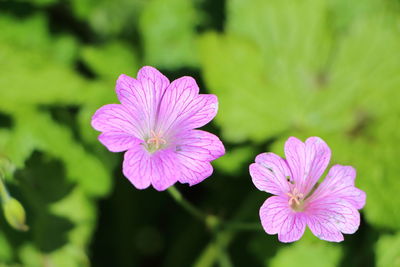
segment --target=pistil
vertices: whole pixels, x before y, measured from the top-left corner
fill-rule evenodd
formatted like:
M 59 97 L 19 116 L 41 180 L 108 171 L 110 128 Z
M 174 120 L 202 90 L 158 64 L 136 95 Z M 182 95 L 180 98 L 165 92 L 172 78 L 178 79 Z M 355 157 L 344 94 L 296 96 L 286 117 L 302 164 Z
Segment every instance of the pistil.
M 152 129 L 151 131 L 151 138 L 149 138 L 146 142 L 148 145 L 148 151 L 150 152 L 154 152 L 160 149 L 162 145 L 166 145 L 166 141 L 163 137 L 162 139 L 162 133 L 160 133 L 156 134 Z
M 303 207 L 303 200 L 304 196 L 302 193 L 301 194 L 297 188 L 295 188 L 290 192 L 285 194 L 288 195 L 290 197 L 288 203 L 291 208 L 295 211 L 302 211 Z

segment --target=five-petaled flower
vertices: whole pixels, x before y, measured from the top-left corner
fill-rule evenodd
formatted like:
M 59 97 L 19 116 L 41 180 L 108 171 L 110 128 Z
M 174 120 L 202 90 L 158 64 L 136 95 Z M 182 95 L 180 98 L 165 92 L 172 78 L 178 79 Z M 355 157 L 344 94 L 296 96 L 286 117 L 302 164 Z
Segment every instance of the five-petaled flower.
M 199 94 L 199 89 L 194 79 L 190 77 L 182 77 L 170 83 L 166 77 L 153 67 L 146 66 L 139 70 L 137 79 L 124 75 L 119 76 L 116 86 L 116 93 L 121 104 L 108 104 L 97 110 L 92 119 L 92 127 L 101 132 L 98 140 L 113 152 L 127 151 L 124 156 L 123 167 L 123 173 L 137 189 L 143 189 L 151 186 L 160 191 L 164 190 L 178 181 L 192 185 L 199 183 L 212 174 L 213 168 L 209 162 L 225 154 L 224 146 L 217 136 L 207 132 L 194 129 L 205 125 L 215 117 L 218 109 L 218 101 L 216 96 L 211 94 Z
M 267 199 L 260 209 L 260 217 L 263 228 L 269 234 L 278 234 L 278 239 L 282 242 L 292 242 L 300 239 L 304 232 L 307 224 L 314 235 L 321 239 L 334 242 L 339 242 L 343 240 L 343 234 L 352 234 L 358 229 L 360 222 L 359 210 L 365 205 L 366 194 L 354 185 L 356 173 L 354 168 L 350 166 L 334 165 L 329 171 L 323 182 L 316 187 L 317 182 L 326 169 L 330 159 L 331 153 L 329 148 L 323 140 L 317 137 L 308 138 L 305 143 L 291 136 L 285 143 L 285 149 L 286 160 L 273 153 L 263 153 L 257 156 L 255 162 L 249 166 L 253 182 L 258 189 L 276 195 Z

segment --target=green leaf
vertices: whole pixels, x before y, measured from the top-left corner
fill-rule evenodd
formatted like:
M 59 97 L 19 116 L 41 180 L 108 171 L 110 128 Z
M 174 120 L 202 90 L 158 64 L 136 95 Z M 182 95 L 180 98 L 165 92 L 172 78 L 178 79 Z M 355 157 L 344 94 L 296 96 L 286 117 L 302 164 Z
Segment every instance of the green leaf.
M 281 266 L 294 266 L 323 267 L 338 266 L 340 262 L 341 256 L 341 248 L 337 245 L 324 242 L 320 241 L 310 242 L 305 240 L 303 241 L 299 241 L 293 244 L 280 249 L 275 256 L 268 262 L 267 262 L 266 266 L 276 267 Z
M 11 45 L 4 43 L 0 43 L 0 59 L 3 63 L 2 70 L 3 75 L 0 78 L 0 87 L 5 89 L 0 91 L 0 96 L 2 103 L 0 110 L 8 112 L 22 108 L 28 105 L 49 104 L 59 103 L 68 104 L 79 104 L 83 103 L 91 87 L 88 86 L 88 82 L 83 79 L 74 71 L 65 65 L 55 61 L 54 58 L 34 49 L 19 49 Z M 29 81 L 29 86 L 26 82 Z
M 123 43 L 119 42 L 115 42 L 106 45 L 97 47 L 93 46 L 88 46 L 83 49 L 82 54 L 84 62 L 88 64 L 88 65 L 96 74 L 100 75 L 102 79 L 110 80 L 114 83 L 120 74 L 126 74 L 132 76 L 136 75 L 138 68 L 138 61 L 137 57 L 134 53 L 133 49 Z M 110 87 L 110 92 L 114 89 Z
M 266 92 L 264 85 L 268 83 L 268 79 L 263 72 L 263 62 L 260 56 L 260 49 L 253 43 L 241 38 L 229 35 L 225 36 L 219 36 L 214 33 L 210 33 L 203 36 L 200 41 L 201 58 L 205 79 L 212 92 L 218 95 L 219 103 L 219 113 L 215 120 L 221 127 L 224 138 L 235 143 L 242 142 L 249 138 L 259 141 L 263 140 L 268 136 L 274 135 L 283 130 L 287 123 L 286 119 L 288 115 L 290 107 L 285 111 L 287 115 L 283 115 L 279 117 L 274 116 L 274 109 L 268 104 L 275 105 L 284 101 L 284 95 L 272 91 L 268 98 L 263 98 Z M 266 122 L 266 118 L 270 119 Z
M 377 260 L 376 265 L 377 267 L 396 266 L 400 266 L 400 255 L 399 251 L 400 243 L 400 232 L 396 233 L 398 234 L 392 235 L 384 235 L 380 237 L 376 245 L 376 254 Z
M 246 146 L 247 147 L 242 147 L 234 148 L 226 152 L 224 156 L 219 158 L 214 161 L 213 160 L 213 165 L 218 169 L 220 169 L 227 173 L 232 175 L 237 173 L 246 166 L 244 166 L 244 163 L 250 160 L 254 155 L 254 151 L 252 147 Z
M 196 66 L 198 61 L 198 56 L 196 52 L 196 27 L 198 24 L 198 15 L 192 1 L 180 0 L 150 0 L 147 4 L 140 18 L 140 29 L 144 44 L 145 59 L 144 62 L 150 65 L 155 65 L 164 68 L 171 68 L 173 69 L 185 66 Z
M 0 231 L 0 267 L 2 262 L 10 262 L 12 259 L 12 247 L 9 243 L 6 237 L 3 232 Z
M 117 0 L 113 1 L 105 0 L 100 0 L 96 1 L 92 0 L 70 0 L 73 12 L 79 18 L 88 22 L 93 30 L 99 35 L 97 37 L 107 38 L 106 37 L 121 35 L 131 35 L 135 30 L 134 26 L 136 25 L 138 16 L 145 1 L 143 0 Z
M 30 132 L 35 140 L 38 148 L 42 149 L 51 155 L 62 160 L 65 163 L 68 177 L 73 181 L 77 181 L 87 193 L 95 195 L 104 195 L 110 190 L 111 183 L 108 171 L 99 159 L 86 151 L 82 146 L 75 142 L 68 128 L 56 124 L 46 115 L 32 112 L 31 117 L 24 115 L 19 118 L 19 126 L 25 128 L 25 132 Z
M 352 18 L 345 32 L 335 32 L 330 23 L 332 8 L 325 0 L 295 2 L 287 0 L 283 1 L 256 1 L 249 2 L 235 1 L 228 2 L 227 32 L 223 34 L 205 33 L 200 40 L 200 57 L 206 83 L 212 92 L 218 95 L 221 105 L 220 113 L 216 120 L 221 127 L 224 137 L 232 142 L 240 142 L 250 139 L 260 142 L 271 138 L 283 133 L 297 130 L 304 131 L 319 129 L 328 132 L 343 132 L 352 127 L 355 122 L 352 115 L 364 109 L 373 112 L 382 112 L 383 107 L 371 104 L 378 95 L 382 96 L 394 91 L 400 84 L 400 80 L 396 74 L 400 66 L 398 52 L 400 45 L 398 31 L 394 26 L 391 19 L 386 19 L 383 9 L 373 16 L 358 15 Z M 339 5 L 334 8 L 343 8 Z
M 50 254 L 46 254 L 41 252 L 31 244 L 25 244 L 21 249 L 19 254 L 22 262 L 23 266 L 38 267 L 43 266 L 43 262 L 51 266 L 69 267 L 70 266 L 80 266 L 84 267 L 86 266 L 90 266 L 87 256 L 83 254 L 82 250 L 78 249 L 71 245 L 68 245 Z

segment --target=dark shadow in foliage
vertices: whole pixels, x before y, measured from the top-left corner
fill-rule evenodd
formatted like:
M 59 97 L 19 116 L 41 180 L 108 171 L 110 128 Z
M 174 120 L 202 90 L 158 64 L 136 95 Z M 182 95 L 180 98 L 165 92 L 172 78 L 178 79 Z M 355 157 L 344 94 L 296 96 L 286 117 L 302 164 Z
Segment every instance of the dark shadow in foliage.
M 41 105 L 39 109 L 43 111 L 46 113 L 50 113 L 51 116 L 53 120 L 64 126 L 69 128 L 72 131 L 74 139 L 79 140 L 77 141 L 82 141 L 80 135 L 79 131 L 78 118 L 77 118 L 79 111 L 79 107 L 76 105 L 67 105 L 63 106 L 57 105 Z
M 10 262 L 8 262 L 3 259 L 1 259 L 1 264 L 5 264 L 9 263 L 11 267 L 11 263 L 15 262 L 15 260 L 18 256 L 18 248 L 23 244 L 25 240 L 29 239 L 30 232 L 24 232 L 18 231 L 12 228 L 11 227 L 7 222 L 4 216 L 3 211 L 0 206 L 0 231 L 4 236 L 6 240 L 6 241 L 10 246 L 12 248 L 11 253 L 11 258 Z M 21 200 L 21 198 L 14 195 L 21 202 L 22 202 L 22 204 L 26 209 L 27 204 Z M 10 191 L 14 193 L 13 187 L 9 187 Z M 10 266 L 8 265 L 3 265 L 6 266 Z
M 346 248 L 345 253 L 340 264 L 341 267 L 352 267 L 354 266 L 371 267 L 375 266 L 375 254 L 374 250 L 376 242 L 379 237 L 379 233 L 373 228 L 366 223 L 362 215 L 360 227 L 356 233 L 352 235 L 345 235 L 345 240 L 343 244 Z
M 13 124 L 13 120 L 12 120 L 11 116 L 7 115 L 9 114 L 1 113 L 0 111 L 0 128 L 12 128 Z
M 151 189 L 140 191 L 134 188 L 128 180 L 122 176 L 122 172 L 118 169 L 115 173 L 115 185 L 113 193 L 107 199 L 100 201 L 99 214 L 99 222 L 91 246 L 91 263 L 95 266 L 162 266 L 160 250 L 165 242 L 157 232 L 155 221 L 160 212 L 167 210 L 171 207 L 164 205 L 160 207 L 152 204 L 164 202 L 167 196 Z M 147 240 L 143 243 L 143 234 L 150 229 L 158 236 L 155 238 L 151 238 L 146 234 L 145 238 L 153 240 Z M 152 251 L 148 251 L 149 245 L 151 249 L 159 248 Z M 165 220 L 159 223 L 166 224 Z
M 53 251 L 61 247 L 68 242 L 67 237 L 67 233 L 73 228 L 73 224 L 66 218 L 61 217 L 44 212 L 37 216 L 32 227 L 33 233 L 33 237 L 36 243 L 40 250 L 46 253 Z
M 87 22 L 76 17 L 74 15 L 71 8 L 71 5 L 65 1 L 58 1 L 58 2 L 46 8 L 46 11 L 49 18 L 49 22 L 50 32 L 54 34 L 65 33 L 71 34 L 78 38 L 85 43 L 88 43 L 96 39 L 96 35 L 91 29 Z
M 17 17 L 22 18 L 27 17 L 31 15 L 37 11 L 37 9 L 32 3 L 25 1 L 6 0 L 2 0 L 1 2 L 0 0 L 0 9 L 2 12 L 2 14 L 12 14 Z
M 203 32 L 211 29 L 219 32 L 223 32 L 226 19 L 225 13 L 226 7 L 226 0 L 206 0 L 200 2 L 199 8 L 203 10 L 207 17 L 206 16 L 205 24 L 200 26 L 198 29 L 199 32 Z
M 48 157 L 43 153 L 35 151 L 27 161 L 24 169 L 16 172 L 15 177 L 18 182 L 18 187 L 20 190 L 21 196 L 26 204 L 27 214 L 31 237 L 39 249 L 43 252 L 48 253 L 61 247 L 67 243 L 67 234 L 73 228 L 73 224 L 69 219 L 55 215 L 50 213 L 49 206 L 67 196 L 73 188 L 73 184 L 66 179 L 65 170 L 61 162 L 52 158 Z
M 83 61 L 81 60 L 77 60 L 75 64 L 75 68 L 77 72 L 78 72 L 86 78 L 90 80 L 94 80 L 98 78 L 97 74 Z

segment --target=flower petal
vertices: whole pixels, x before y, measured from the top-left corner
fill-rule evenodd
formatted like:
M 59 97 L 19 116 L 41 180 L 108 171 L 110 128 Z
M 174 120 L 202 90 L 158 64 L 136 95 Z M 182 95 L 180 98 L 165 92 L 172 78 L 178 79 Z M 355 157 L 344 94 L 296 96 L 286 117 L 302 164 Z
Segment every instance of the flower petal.
M 320 137 L 311 137 L 307 139 L 305 143 L 294 137 L 290 137 L 285 144 L 285 153 L 287 161 L 293 176 L 292 180 L 297 186 L 301 193 L 307 195 L 319 179 L 325 170 L 329 162 L 331 155 L 331 151 L 325 142 Z
M 109 104 L 103 106 L 96 111 L 92 118 L 91 124 L 93 128 L 99 131 L 104 132 L 123 132 L 134 135 L 137 131 L 137 129 L 133 123 L 134 119 L 127 108 L 120 104 Z
M 176 151 L 180 164 L 181 175 L 178 180 L 182 183 L 189 183 L 189 185 L 193 185 L 199 183 L 212 174 L 213 168 L 209 162 L 223 155 L 225 152 L 224 146 L 217 136 L 207 132 L 199 130 L 193 130 L 187 132 L 179 138 L 179 143 L 176 147 Z
M 106 146 L 109 151 L 114 152 L 120 152 L 125 151 L 141 143 L 142 141 L 123 132 L 107 132 L 99 135 L 98 140 L 105 146 Z
M 201 182 L 212 175 L 213 171 L 212 165 L 207 161 L 201 161 L 182 155 L 178 155 L 180 163 L 180 175 L 178 179 L 180 183 L 187 183 L 191 186 L 195 185 Z
M 158 110 L 162 97 L 166 89 L 169 85 L 169 80 L 155 68 L 149 66 L 145 66 L 138 71 L 137 79 L 135 79 L 123 74 L 117 80 L 116 88 L 117 96 L 121 103 L 130 109 L 132 113 L 134 113 L 141 128 L 145 129 L 145 131 L 149 131 L 154 128 Z
M 260 217 L 262 225 L 265 231 L 269 234 L 278 234 L 279 241 L 284 242 L 292 242 L 296 241 L 300 239 L 304 233 L 306 225 L 306 218 L 304 214 L 300 212 L 295 212 L 291 210 L 288 204 L 288 198 L 280 196 L 272 196 L 266 200 L 260 209 Z
M 366 198 L 366 194 L 361 190 L 355 187 L 354 183 L 356 175 L 356 170 L 350 166 L 334 165 L 330 170 L 327 176 L 312 195 L 309 199 L 318 199 L 323 198 L 328 196 L 338 198 L 344 199 L 354 206 L 357 209 L 361 209 L 365 204 Z
M 95 114 L 93 115 L 91 123 L 93 128 L 104 133 L 99 136 L 100 142 L 104 144 L 110 151 L 114 152 L 118 152 L 127 150 L 133 145 L 142 141 L 136 137 L 140 135 L 140 131 L 135 124 L 136 119 L 132 115 L 127 108 L 122 105 L 118 104 L 110 104 L 104 106 L 97 110 Z
M 360 222 L 360 215 L 357 209 L 350 203 L 345 200 L 332 197 L 328 198 L 324 198 L 309 202 L 306 207 L 305 212 L 307 216 L 307 224 L 315 236 L 316 235 L 319 239 L 335 242 L 343 241 L 343 237 L 342 233 L 348 234 L 352 234 L 358 229 Z
M 177 161 L 175 153 L 171 150 L 160 150 L 153 154 L 147 152 L 142 145 L 137 145 L 125 153 L 123 165 L 123 173 L 137 189 L 146 189 L 151 183 L 157 191 L 162 191 L 173 185 L 177 180 L 179 173 L 176 168 L 176 161 Z
M 290 177 L 290 171 L 285 160 L 273 153 L 262 153 L 257 156 L 255 162 L 257 162 L 250 165 L 250 174 L 252 178 L 253 183 L 259 190 L 268 192 L 272 194 L 278 195 L 282 195 L 290 191 L 289 185 L 286 177 Z
M 192 130 L 187 132 L 179 137 L 179 143 L 176 148 L 178 154 L 186 155 L 199 160 L 204 161 L 211 161 L 216 159 L 220 157 L 225 154 L 225 150 L 224 146 L 220 140 L 216 135 L 200 130 Z
M 211 121 L 216 115 L 218 108 L 218 101 L 215 95 L 199 94 L 199 88 L 194 79 L 190 77 L 182 77 L 172 82 L 166 91 L 162 99 L 158 116 L 158 130 L 172 135 L 176 134 L 175 128 L 179 128 L 179 131 L 192 129 L 200 127 Z

